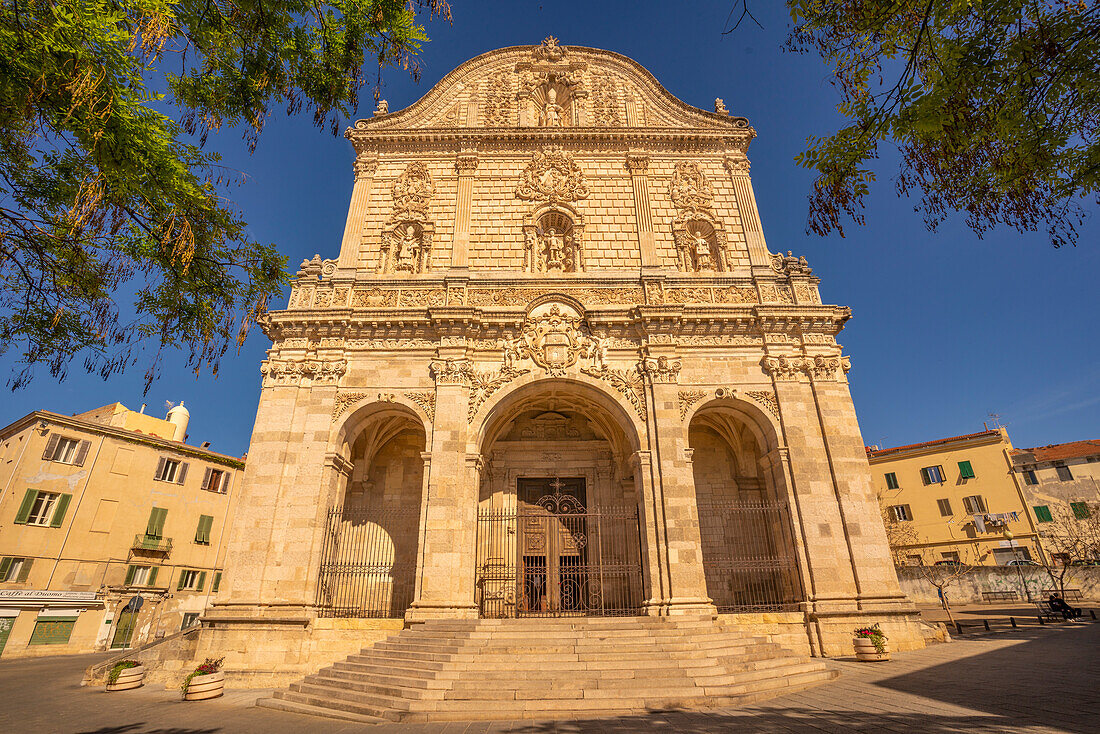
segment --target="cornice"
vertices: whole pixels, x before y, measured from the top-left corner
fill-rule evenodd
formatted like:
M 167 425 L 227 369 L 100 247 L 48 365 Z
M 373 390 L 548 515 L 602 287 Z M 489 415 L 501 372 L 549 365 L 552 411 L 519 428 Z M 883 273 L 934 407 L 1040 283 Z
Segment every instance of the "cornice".
M 631 127 L 580 127 L 558 128 L 514 127 L 478 127 L 474 128 L 403 128 L 363 131 L 348 136 L 357 154 L 380 152 L 383 148 L 401 145 L 439 145 L 457 148 L 476 146 L 482 154 L 497 146 L 514 150 L 518 147 L 556 144 L 573 147 L 605 145 L 609 150 L 626 153 L 632 150 L 651 152 L 676 148 L 712 147 L 716 150 L 746 150 L 755 133 L 745 130 L 716 130 L 703 128 Z

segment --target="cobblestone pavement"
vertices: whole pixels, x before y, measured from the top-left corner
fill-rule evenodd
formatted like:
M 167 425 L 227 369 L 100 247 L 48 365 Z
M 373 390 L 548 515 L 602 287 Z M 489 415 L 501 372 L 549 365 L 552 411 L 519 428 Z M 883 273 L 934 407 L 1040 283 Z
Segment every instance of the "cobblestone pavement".
M 1067 732 L 1091 734 L 1100 730 L 1100 623 L 1019 629 L 933 646 L 921 651 L 898 654 L 888 663 L 862 664 L 842 659 L 830 661 L 842 673 L 837 681 L 744 708 L 704 712 L 654 712 L 648 715 L 613 719 L 546 722 L 497 722 L 368 726 L 256 708 L 249 705 L 262 691 L 232 691 L 216 701 L 183 703 L 175 691 L 144 689 L 110 694 L 78 685 L 83 667 L 103 656 L 0 661 L 0 732 L 35 734 L 280 734 L 303 732 L 394 734 L 508 732 L 546 734 L 658 731 L 691 734 L 710 732 L 988 732 Z

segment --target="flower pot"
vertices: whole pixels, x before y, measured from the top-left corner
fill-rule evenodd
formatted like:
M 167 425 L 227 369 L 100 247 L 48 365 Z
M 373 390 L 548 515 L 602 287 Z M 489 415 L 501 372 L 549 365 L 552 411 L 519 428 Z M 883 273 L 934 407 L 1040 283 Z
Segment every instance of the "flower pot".
M 857 660 L 864 662 L 884 661 L 889 660 L 889 651 L 887 646 L 882 653 L 877 651 L 870 638 L 864 637 L 854 637 L 853 642 Z
M 142 686 L 144 678 L 145 672 L 144 666 L 139 666 L 123 669 L 119 674 L 114 683 L 107 682 L 106 691 L 118 691 L 134 689 Z
M 184 700 L 204 700 L 222 696 L 224 691 L 224 673 L 219 671 L 215 673 L 194 676 L 190 681 L 184 696 Z

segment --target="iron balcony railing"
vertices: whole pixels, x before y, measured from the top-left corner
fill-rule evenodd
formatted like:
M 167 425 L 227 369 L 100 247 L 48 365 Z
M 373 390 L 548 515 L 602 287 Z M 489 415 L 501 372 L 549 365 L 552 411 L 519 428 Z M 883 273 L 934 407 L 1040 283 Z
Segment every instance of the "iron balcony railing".
M 172 542 L 171 538 L 156 538 L 143 534 L 137 534 L 132 545 L 132 550 L 140 550 L 152 552 L 169 553 L 172 548 Z

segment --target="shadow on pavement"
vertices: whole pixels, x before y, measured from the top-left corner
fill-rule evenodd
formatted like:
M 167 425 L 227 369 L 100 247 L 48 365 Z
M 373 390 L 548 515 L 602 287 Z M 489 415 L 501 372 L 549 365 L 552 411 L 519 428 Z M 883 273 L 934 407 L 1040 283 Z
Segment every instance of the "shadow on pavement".
M 166 728 L 149 728 L 142 723 L 105 727 L 78 732 L 78 734 L 216 734 L 224 731 L 220 728 L 213 729 L 207 728 L 182 728 L 178 727 Z

